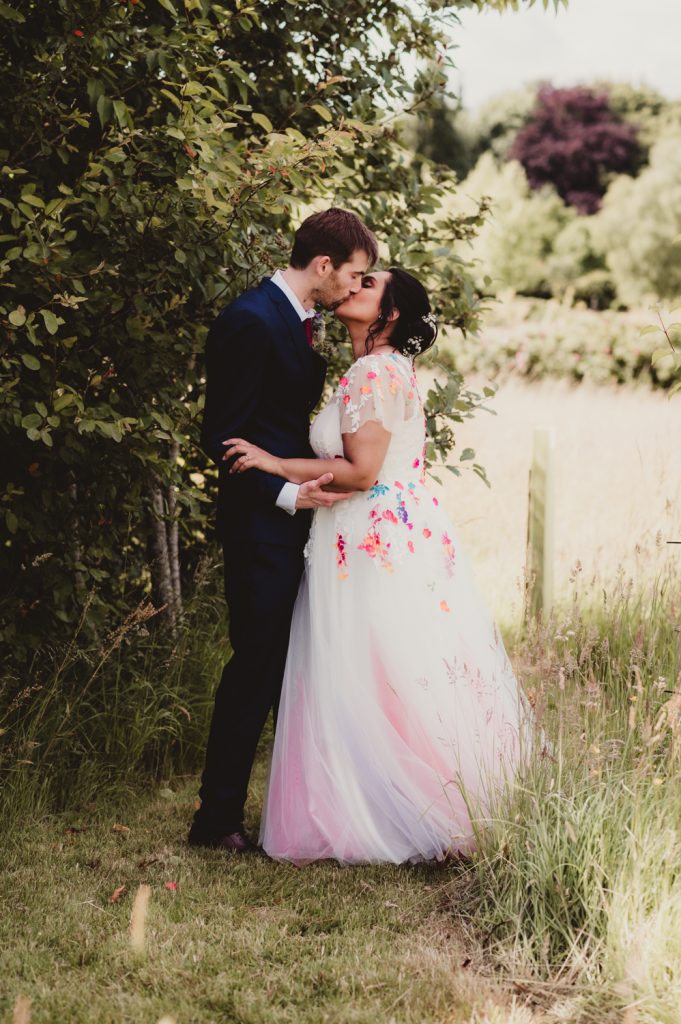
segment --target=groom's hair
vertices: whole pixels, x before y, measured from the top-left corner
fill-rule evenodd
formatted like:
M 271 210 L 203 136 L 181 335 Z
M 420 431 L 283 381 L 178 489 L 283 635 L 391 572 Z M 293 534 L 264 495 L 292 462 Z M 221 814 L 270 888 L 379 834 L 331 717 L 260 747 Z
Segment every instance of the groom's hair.
M 289 265 L 297 269 L 304 269 L 317 256 L 328 256 L 336 269 L 349 260 L 356 251 L 364 251 L 369 258 L 369 263 L 373 264 L 377 260 L 378 250 L 376 238 L 357 215 L 349 211 L 334 207 L 314 214 L 305 219 L 296 232 Z

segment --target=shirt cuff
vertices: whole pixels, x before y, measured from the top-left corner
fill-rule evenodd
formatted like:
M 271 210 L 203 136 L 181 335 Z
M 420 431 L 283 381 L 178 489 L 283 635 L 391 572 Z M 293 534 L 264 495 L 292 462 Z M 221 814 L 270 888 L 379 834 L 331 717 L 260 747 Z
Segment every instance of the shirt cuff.
M 296 505 L 299 489 L 299 485 L 289 482 L 285 482 L 276 500 L 276 506 L 282 509 L 292 516 L 296 511 Z

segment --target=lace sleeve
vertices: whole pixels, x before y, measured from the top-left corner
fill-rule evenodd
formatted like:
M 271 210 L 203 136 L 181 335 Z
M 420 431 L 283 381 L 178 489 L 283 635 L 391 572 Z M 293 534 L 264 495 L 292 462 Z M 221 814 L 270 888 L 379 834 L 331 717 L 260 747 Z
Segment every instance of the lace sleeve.
M 378 421 L 388 431 L 393 432 L 397 424 L 412 417 L 418 404 L 416 385 L 412 374 L 408 373 L 398 357 L 369 355 L 359 359 L 340 380 L 337 395 L 340 406 L 341 433 L 355 433 L 368 421 Z

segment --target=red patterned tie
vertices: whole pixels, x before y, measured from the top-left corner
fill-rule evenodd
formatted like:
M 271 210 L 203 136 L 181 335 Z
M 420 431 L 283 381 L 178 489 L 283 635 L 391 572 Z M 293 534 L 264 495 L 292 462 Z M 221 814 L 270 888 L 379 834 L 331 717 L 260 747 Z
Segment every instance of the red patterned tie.
M 312 347 L 313 343 L 313 331 L 312 318 L 310 317 L 305 319 L 305 327 L 307 342 L 309 347 Z

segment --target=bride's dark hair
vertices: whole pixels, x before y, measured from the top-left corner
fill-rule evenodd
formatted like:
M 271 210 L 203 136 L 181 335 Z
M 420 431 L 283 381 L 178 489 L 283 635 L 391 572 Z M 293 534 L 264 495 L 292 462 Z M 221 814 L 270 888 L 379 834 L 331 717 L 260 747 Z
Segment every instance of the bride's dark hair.
M 391 267 L 387 269 L 390 276 L 386 283 L 382 298 L 378 317 L 369 330 L 365 344 L 365 350 L 368 355 L 372 351 L 375 338 L 379 336 L 389 323 L 391 314 L 396 310 L 399 314 L 388 343 L 398 351 L 406 355 L 413 357 L 424 352 L 434 344 L 438 331 L 436 319 L 432 312 L 427 292 L 424 287 L 413 275 L 399 267 Z

